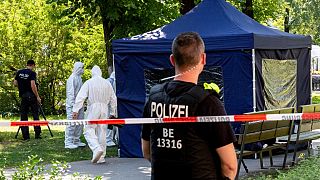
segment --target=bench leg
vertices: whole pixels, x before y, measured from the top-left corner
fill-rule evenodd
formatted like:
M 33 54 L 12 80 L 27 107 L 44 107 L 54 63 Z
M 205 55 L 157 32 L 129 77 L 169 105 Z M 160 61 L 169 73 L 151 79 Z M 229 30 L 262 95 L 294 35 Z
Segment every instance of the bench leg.
M 289 144 L 291 143 L 287 143 L 285 152 L 283 164 L 282 168 L 284 169 L 286 166 L 288 154 L 289 148 Z
M 261 150 L 259 153 L 260 165 L 262 170 L 264 168 L 263 163 L 263 158 Z
M 311 153 L 311 141 L 308 141 L 307 146 L 308 146 L 307 149 L 308 153 L 308 157 L 310 157 Z
M 243 159 L 242 159 L 241 163 L 242 163 L 246 172 L 247 173 L 248 173 L 248 169 Z
M 237 173 L 235 179 L 238 180 L 239 179 L 240 169 L 242 163 L 243 161 L 242 156 L 241 154 L 238 160 L 238 162 Z
M 236 178 L 234 179 L 238 180 L 239 178 L 240 171 L 241 165 L 242 164 L 247 174 L 248 172 L 248 168 L 245 163 L 243 159 L 243 157 L 244 156 L 240 155 L 238 160 L 238 164 Z
M 294 148 L 293 158 L 292 162 L 292 166 L 294 166 L 296 162 L 297 146 L 299 143 L 295 143 Z
M 270 166 L 273 167 L 273 159 L 272 150 L 269 150 L 269 154 L 270 162 Z

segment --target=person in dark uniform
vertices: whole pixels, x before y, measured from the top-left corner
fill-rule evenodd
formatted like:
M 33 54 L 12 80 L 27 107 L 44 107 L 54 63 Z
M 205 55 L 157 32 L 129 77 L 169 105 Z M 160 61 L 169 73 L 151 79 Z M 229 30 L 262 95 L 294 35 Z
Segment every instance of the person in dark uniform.
M 237 168 L 237 161 L 233 143 L 235 139 L 233 131 L 229 123 L 167 123 L 165 124 L 144 124 L 142 128 L 142 147 L 144 158 L 148 159 L 151 163 L 152 171 L 151 179 L 159 180 L 176 179 L 235 179 Z M 217 93 L 213 90 L 208 90 L 203 87 L 197 85 L 199 75 L 203 69 L 206 62 L 206 57 L 204 44 L 202 39 L 197 33 L 192 32 L 188 32 L 178 35 L 174 40 L 172 46 L 172 53 L 170 60 L 175 69 L 175 80 L 152 87 L 144 109 L 143 116 L 156 118 L 173 117 L 210 116 L 225 115 L 226 113 Z
M 33 60 L 29 60 L 28 59 L 26 68 L 24 69 L 19 70 L 16 74 L 14 82 L 14 85 L 18 86 L 19 91 L 19 95 L 21 98 L 21 105 L 20 109 L 21 117 L 21 121 L 28 121 L 28 116 L 29 111 L 30 107 L 34 120 L 39 120 L 39 116 L 38 105 L 41 104 L 41 100 L 39 96 L 36 84 L 36 72 L 32 71 L 35 66 L 35 62 Z M 21 126 L 22 136 L 23 134 L 23 139 L 26 140 L 30 139 L 29 132 L 29 127 L 27 126 Z M 41 127 L 39 126 L 34 126 L 35 135 L 35 139 L 41 139 Z

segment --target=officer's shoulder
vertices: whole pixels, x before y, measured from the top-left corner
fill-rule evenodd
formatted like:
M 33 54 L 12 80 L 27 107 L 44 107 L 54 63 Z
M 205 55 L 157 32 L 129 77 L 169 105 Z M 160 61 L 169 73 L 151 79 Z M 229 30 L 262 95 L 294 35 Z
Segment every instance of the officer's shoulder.
M 212 82 L 205 82 L 201 85 L 201 89 L 202 87 L 204 91 L 209 93 L 209 94 L 214 96 L 218 98 L 219 98 L 220 89 L 218 85 Z
M 159 93 L 157 92 L 162 92 L 164 88 L 164 86 L 168 83 L 163 83 L 161 84 L 157 84 L 151 87 L 150 92 L 150 94 Z
M 24 69 L 19 69 L 18 71 L 17 69 L 17 73 L 21 73 Z

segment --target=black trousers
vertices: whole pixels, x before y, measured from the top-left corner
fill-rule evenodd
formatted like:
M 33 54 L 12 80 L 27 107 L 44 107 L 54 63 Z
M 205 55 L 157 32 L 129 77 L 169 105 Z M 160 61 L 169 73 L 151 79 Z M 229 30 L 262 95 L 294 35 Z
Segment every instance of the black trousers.
M 29 109 L 31 109 L 31 112 L 34 120 L 39 120 L 39 109 L 37 100 L 33 93 L 26 93 L 22 95 L 21 100 L 21 107 L 20 111 L 21 115 L 21 121 L 28 121 L 28 117 Z M 21 126 L 22 136 L 23 134 L 23 139 L 30 139 L 29 131 L 29 127 L 27 126 Z M 40 136 L 41 132 L 41 127 L 39 126 L 34 126 L 35 136 L 35 138 L 38 138 Z

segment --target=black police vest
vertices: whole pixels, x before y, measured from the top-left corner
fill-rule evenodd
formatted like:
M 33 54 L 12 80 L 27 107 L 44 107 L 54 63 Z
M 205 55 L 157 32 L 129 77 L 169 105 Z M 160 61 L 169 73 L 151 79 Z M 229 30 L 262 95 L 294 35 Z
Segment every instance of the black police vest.
M 180 167 L 181 172 L 189 173 L 188 170 L 188 163 L 186 163 L 188 152 L 188 146 L 190 146 L 188 138 L 192 137 L 192 128 L 190 123 L 168 123 L 164 124 L 156 124 L 151 127 L 151 137 L 152 159 L 154 166 L 162 166 L 160 167 L 153 167 L 154 170 L 166 168 L 174 168 L 177 173 Z M 173 97 L 167 94 L 165 90 L 168 83 L 164 83 L 153 87 L 150 91 L 149 100 L 149 105 L 151 117 L 191 117 L 195 115 L 199 103 L 205 99 L 210 93 L 199 86 L 194 86 L 188 91 L 183 93 L 178 96 Z

